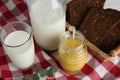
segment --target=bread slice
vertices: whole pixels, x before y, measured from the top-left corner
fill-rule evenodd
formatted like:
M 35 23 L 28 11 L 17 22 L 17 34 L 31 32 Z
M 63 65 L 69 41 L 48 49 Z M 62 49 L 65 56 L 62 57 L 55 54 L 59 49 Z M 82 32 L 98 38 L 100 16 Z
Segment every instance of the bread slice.
M 69 20 L 67 19 L 70 24 L 74 26 L 78 29 L 81 24 L 83 21 L 89 10 L 90 9 L 93 7 L 102 8 L 103 8 L 103 7 L 105 0 L 72 0 L 68 5 L 68 10 L 67 10 L 69 14 Z
M 109 9 L 103 10 L 105 9 L 92 8 L 89 12 L 79 29 L 82 33 L 83 31 L 83 33 L 90 42 L 91 43 L 98 48 L 104 53 L 108 53 L 120 44 L 120 12 L 115 10 Z M 97 51 L 101 53 L 101 52 L 97 50 Z

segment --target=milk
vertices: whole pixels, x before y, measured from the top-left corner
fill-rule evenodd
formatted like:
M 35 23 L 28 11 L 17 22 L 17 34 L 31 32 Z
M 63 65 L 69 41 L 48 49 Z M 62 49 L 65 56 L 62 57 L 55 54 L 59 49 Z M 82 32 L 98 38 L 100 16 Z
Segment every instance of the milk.
M 59 41 L 59 38 L 62 33 L 65 32 L 65 12 L 62 5 L 61 4 L 56 1 L 58 0 L 36 0 L 36 1 L 32 3 L 30 11 L 30 15 L 32 26 L 33 32 L 35 39 L 36 43 L 44 49 L 49 50 L 53 50 L 57 49 Z
M 9 46 L 4 46 L 5 51 L 6 53 L 9 57 L 14 65 L 19 68 L 24 69 L 25 69 L 31 66 L 33 63 L 35 59 L 34 50 L 34 45 L 32 36 L 29 40 L 30 34 L 26 33 L 28 32 L 22 31 L 15 31 L 9 34 L 8 35 L 5 39 L 4 43 L 8 45 L 11 45 Z M 15 47 L 10 47 L 13 46 Z

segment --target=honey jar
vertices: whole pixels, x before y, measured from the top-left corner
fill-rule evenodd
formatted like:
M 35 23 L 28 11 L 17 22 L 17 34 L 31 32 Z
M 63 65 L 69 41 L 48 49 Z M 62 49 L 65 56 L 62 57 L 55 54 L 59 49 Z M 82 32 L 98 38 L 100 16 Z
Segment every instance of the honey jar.
M 64 70 L 66 72 L 70 74 L 74 74 L 79 73 L 82 68 L 83 68 L 86 63 L 86 62 L 88 55 L 87 48 L 85 44 L 85 39 L 84 35 L 80 32 L 79 31 L 75 31 L 74 37 L 73 38 L 73 33 L 71 31 L 67 31 L 61 36 L 60 41 L 60 42 L 58 50 L 58 58 L 59 62 Z

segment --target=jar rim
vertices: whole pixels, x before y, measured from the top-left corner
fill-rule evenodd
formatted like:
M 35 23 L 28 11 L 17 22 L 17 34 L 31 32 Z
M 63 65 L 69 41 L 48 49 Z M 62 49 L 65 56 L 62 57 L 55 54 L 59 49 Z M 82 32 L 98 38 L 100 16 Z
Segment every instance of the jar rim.
M 72 51 L 77 51 L 83 47 L 85 43 L 85 37 L 83 33 L 77 30 L 75 32 L 75 38 L 81 39 L 81 45 L 75 48 L 68 48 L 68 47 L 64 45 L 64 41 L 67 39 L 64 39 L 65 35 L 68 34 L 69 36 L 70 32 L 71 31 L 67 31 L 62 34 L 60 38 L 60 42 L 64 49 Z M 71 34 L 71 36 L 72 36 L 72 35 Z

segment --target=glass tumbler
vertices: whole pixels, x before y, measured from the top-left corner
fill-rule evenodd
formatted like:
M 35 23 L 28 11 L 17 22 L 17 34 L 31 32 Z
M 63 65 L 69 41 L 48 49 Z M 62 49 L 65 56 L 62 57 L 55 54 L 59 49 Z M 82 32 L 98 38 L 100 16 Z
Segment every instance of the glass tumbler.
M 18 21 L 14 21 L 12 22 L 11 22 L 5 25 L 2 29 L 0 33 L 0 37 L 2 45 L 6 54 L 7 56 L 8 54 L 8 56 L 14 65 L 18 68 L 22 69 L 26 69 L 30 67 L 31 67 L 34 62 L 35 58 L 34 43 L 33 41 L 32 30 L 31 28 L 27 23 Z

